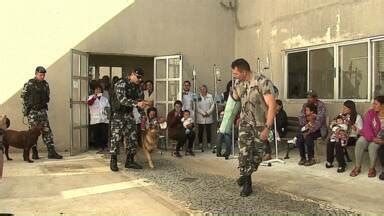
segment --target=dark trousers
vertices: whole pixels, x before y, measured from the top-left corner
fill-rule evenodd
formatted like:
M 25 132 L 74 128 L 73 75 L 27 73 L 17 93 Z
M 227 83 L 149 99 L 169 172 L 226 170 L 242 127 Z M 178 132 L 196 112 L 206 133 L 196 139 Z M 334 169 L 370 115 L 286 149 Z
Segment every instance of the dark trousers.
M 92 125 L 92 131 L 94 138 L 95 147 L 101 148 L 104 149 L 108 147 L 108 136 L 109 124 L 105 123 L 100 123 Z
M 312 159 L 314 156 L 314 140 L 322 136 L 320 130 L 317 130 L 316 132 L 310 133 L 305 137 L 304 138 L 303 133 L 299 132 L 296 137 L 297 137 L 296 145 L 298 146 L 300 152 L 300 156 L 302 159 L 306 159 L 306 152 L 308 156 L 308 159 Z
M 193 129 L 192 128 L 188 134 L 186 134 L 187 148 L 187 150 L 191 151 L 193 150 L 193 146 L 196 134 L 195 133 Z
M 198 133 L 199 143 L 202 143 L 203 141 L 203 137 L 204 127 L 206 130 L 206 135 L 208 144 L 209 143 L 211 143 L 211 124 L 198 124 Z
M 384 145 L 382 145 L 378 150 L 378 157 L 380 162 L 383 168 L 384 166 Z
M 345 151 L 346 151 L 345 147 L 342 147 L 340 142 L 334 142 L 328 141 L 327 146 L 327 162 L 331 163 L 331 165 L 334 161 L 335 156 L 339 167 L 346 166 L 345 157 Z M 354 137 L 350 137 L 347 142 L 347 146 L 351 146 L 355 145 L 357 139 Z
M 176 150 L 177 152 L 181 150 L 182 146 L 183 147 L 185 143 L 187 138 L 184 131 L 180 131 L 175 135 L 177 136 L 169 137 L 172 139 L 177 141 L 176 148 Z

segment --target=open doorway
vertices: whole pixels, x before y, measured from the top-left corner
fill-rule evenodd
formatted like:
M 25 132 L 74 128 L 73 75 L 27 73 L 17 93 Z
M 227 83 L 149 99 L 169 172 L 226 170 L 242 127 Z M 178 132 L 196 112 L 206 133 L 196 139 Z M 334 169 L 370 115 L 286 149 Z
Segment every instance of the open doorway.
M 97 83 L 101 85 L 104 91 L 103 96 L 107 97 L 109 101 L 112 88 L 116 81 L 128 75 L 130 71 L 137 67 L 141 67 L 144 71 L 144 78 L 141 80 L 144 82 L 147 80 L 153 80 L 154 76 L 154 61 L 154 57 L 142 56 L 119 55 L 105 54 L 94 54 L 90 53 L 89 56 L 89 75 L 90 81 L 89 94 L 93 94 L 93 84 Z M 92 125 L 90 125 L 89 140 L 89 149 L 98 149 L 101 147 L 96 145 L 95 138 L 95 133 L 93 129 Z

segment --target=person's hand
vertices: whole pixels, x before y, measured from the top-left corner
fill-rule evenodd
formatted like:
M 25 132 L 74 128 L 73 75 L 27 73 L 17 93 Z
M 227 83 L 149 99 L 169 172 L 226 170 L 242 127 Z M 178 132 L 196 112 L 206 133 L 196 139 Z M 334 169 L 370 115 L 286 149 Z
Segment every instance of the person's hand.
M 141 102 L 137 102 L 137 106 L 141 108 L 144 108 L 146 105 L 145 101 L 139 101 Z
M 270 130 L 268 128 L 264 128 L 261 132 L 260 135 L 260 139 L 264 141 L 266 141 L 268 139 Z
M 384 139 L 379 138 L 375 138 L 374 137 L 373 142 L 380 145 L 384 145 Z

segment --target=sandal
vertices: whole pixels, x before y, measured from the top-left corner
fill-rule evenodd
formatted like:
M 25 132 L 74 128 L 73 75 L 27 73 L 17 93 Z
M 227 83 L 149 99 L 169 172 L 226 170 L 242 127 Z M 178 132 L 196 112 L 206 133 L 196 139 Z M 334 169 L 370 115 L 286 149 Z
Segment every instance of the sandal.
M 369 168 L 368 173 L 368 177 L 373 178 L 371 177 L 376 177 L 376 172 L 375 168 Z
M 350 175 L 351 177 L 355 177 L 360 174 L 361 170 L 360 166 L 359 168 L 357 167 L 353 167 L 355 168 L 351 171 Z

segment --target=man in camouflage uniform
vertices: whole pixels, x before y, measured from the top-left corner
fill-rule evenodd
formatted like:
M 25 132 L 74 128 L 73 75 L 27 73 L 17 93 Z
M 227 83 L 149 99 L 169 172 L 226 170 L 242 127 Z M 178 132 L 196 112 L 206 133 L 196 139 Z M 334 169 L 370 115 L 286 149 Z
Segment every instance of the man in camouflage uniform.
M 114 92 L 111 99 L 111 104 L 114 112 L 112 117 L 111 126 L 112 137 L 111 140 L 111 148 L 110 150 L 111 154 L 110 169 L 113 171 L 118 171 L 117 160 L 117 154 L 119 154 L 119 147 L 123 137 L 128 140 L 126 152 L 127 152 L 125 168 L 142 169 L 141 165 L 137 164 L 134 160 L 138 143 L 137 126 L 133 114 L 133 107 L 136 106 L 141 110 L 148 104 L 143 99 L 143 93 L 139 87 L 140 82 L 143 77 L 144 73 L 141 68 L 135 68 L 127 77 L 120 80 L 114 85 Z
M 276 102 L 275 102 L 273 86 L 272 82 L 264 76 L 260 74 L 253 75 L 247 61 L 243 59 L 236 59 L 231 65 L 233 77 L 237 79 L 233 93 L 233 99 L 241 101 L 241 107 L 239 133 L 239 159 L 240 177 L 237 181 L 238 184 L 243 187 L 240 195 L 244 197 L 249 196 L 252 192 L 252 181 L 251 176 L 254 171 L 256 171 L 261 162 L 265 147 L 265 142 L 267 142 L 269 133 L 272 127 L 276 111 Z
M 50 91 L 48 83 L 45 81 L 45 77 L 46 71 L 44 67 L 38 66 L 35 71 L 35 78 L 31 79 L 26 83 L 24 85 L 21 95 L 23 102 L 23 115 L 28 118 L 29 127 L 39 124 L 43 125 L 42 137 L 44 142 L 47 147 L 49 159 L 62 159 L 62 156 L 58 154 L 55 150 L 53 139 L 53 135 L 50 126 L 47 113 L 48 107 L 47 103 L 49 102 L 50 98 Z M 32 147 L 32 159 L 39 159 L 38 154 L 37 147 L 36 145 Z

